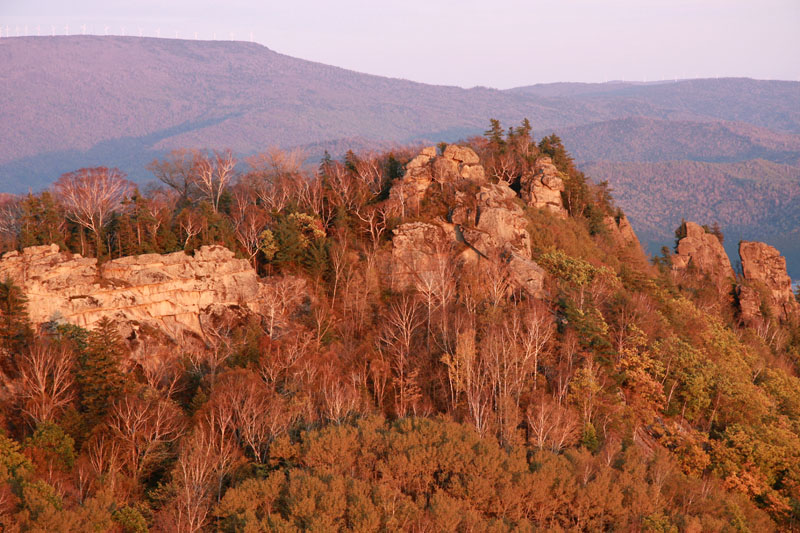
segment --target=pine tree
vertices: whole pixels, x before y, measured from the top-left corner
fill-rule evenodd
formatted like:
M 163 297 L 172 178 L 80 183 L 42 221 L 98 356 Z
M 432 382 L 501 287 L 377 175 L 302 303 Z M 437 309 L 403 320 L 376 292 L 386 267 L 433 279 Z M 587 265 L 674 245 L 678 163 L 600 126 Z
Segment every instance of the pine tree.
M 80 358 L 78 378 L 82 408 L 87 415 L 89 424 L 95 423 L 101 419 L 115 398 L 122 393 L 125 380 L 120 369 L 119 360 L 124 350 L 124 346 L 115 326 L 111 320 L 103 317 L 89 335 L 86 349 Z
M 495 147 L 500 148 L 505 145 L 505 141 L 503 137 L 503 130 L 500 121 L 497 119 L 490 119 L 490 128 L 484 132 L 484 135 Z
M 27 299 L 19 287 L 14 284 L 12 280 L 6 278 L 0 285 L 0 348 L 4 349 L 13 354 L 19 353 L 32 341 L 33 333 L 30 325 L 26 307 Z

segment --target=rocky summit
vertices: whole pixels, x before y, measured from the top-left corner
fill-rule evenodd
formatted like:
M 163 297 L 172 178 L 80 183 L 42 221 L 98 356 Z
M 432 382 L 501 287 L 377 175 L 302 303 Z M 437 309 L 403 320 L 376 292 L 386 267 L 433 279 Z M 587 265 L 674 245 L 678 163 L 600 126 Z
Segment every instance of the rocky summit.
M 560 194 L 564 183 L 548 170 L 540 175 L 536 186 L 532 178 L 522 198 L 505 182 L 490 183 L 476 153 L 469 147 L 450 145 L 437 157 L 435 147 L 426 148 L 408 163 L 405 177 L 392 186 L 389 196 L 391 209 L 405 218 L 420 213 L 427 199 L 438 196 L 446 205 L 447 213 L 428 222 L 407 222 L 394 229 L 391 270 L 395 288 L 403 288 L 426 283 L 425 279 L 438 272 L 447 273 L 451 256 L 457 256 L 456 267 L 479 264 L 481 268 L 499 268 L 507 274 L 513 287 L 535 296 L 541 296 L 545 272 L 531 259 L 530 237 L 524 212 L 525 204 L 565 213 Z M 556 193 L 543 196 L 543 188 Z

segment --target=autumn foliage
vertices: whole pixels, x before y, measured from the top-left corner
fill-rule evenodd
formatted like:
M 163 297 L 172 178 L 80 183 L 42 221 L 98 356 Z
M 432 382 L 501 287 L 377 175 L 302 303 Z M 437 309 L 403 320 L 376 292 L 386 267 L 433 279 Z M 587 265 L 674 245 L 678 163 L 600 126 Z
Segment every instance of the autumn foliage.
M 443 531 L 765 531 L 796 528 L 800 519 L 800 323 L 773 324 L 770 332 L 743 328 L 726 303 L 692 285 L 677 285 L 669 272 L 615 242 L 603 220 L 621 216 L 605 184 L 595 184 L 577 170 L 556 135 L 535 143 L 528 122 L 507 132 L 494 122 L 486 137 L 469 140 L 492 179 L 515 185 L 543 154 L 552 159 L 564 178 L 567 218 L 527 207 L 532 259 L 547 272 L 545 296 L 537 299 L 515 287 L 505 262 L 484 262 L 485 268 L 455 269 L 456 256 L 443 248 L 434 266 L 406 290 L 394 289 L 386 267 L 396 226 L 438 215 L 447 201 L 446 189 L 405 213 L 392 208 L 387 190 L 401 178 L 413 149 L 324 159 L 316 170 L 304 166 L 301 155 L 274 150 L 237 162 L 230 152 L 177 151 L 150 166 L 160 184 L 136 190 L 116 170 L 87 169 L 61 177 L 53 190 L 14 199 L 0 215 L 6 248 L 55 243 L 66 250 L 102 258 L 193 249 L 204 244 L 223 244 L 249 260 L 264 279 L 259 315 L 203 322 L 204 337 L 151 345 L 135 356 L 110 319 L 89 330 L 58 321 L 36 326 L 27 323 L 24 295 L 9 280 L 0 285 L 0 342 L 3 353 L 3 432 L 0 436 L 0 522 L 7 531 L 262 531 L 266 530 Z

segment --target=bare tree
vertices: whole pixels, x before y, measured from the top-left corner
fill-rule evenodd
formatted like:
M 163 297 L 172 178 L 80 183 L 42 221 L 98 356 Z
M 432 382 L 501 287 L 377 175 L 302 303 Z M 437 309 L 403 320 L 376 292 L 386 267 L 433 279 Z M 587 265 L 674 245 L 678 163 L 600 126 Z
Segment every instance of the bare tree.
M 356 214 L 360 220 L 366 224 L 364 231 L 369 235 L 372 246 L 372 251 L 376 253 L 380 245 L 381 238 L 388 226 L 387 221 L 387 211 L 384 205 L 366 210 L 359 210 Z
M 240 369 L 224 374 L 214 387 L 213 404 L 221 416 L 219 420 L 227 420 L 239 441 L 250 450 L 257 461 L 265 461 L 266 445 L 275 437 L 285 432 L 293 419 L 284 398 L 275 392 L 274 385 L 265 383 L 252 371 Z
M 162 399 L 145 399 L 135 395 L 127 395 L 114 403 L 107 419 L 106 424 L 114 438 L 120 443 L 123 463 L 136 481 L 140 480 L 149 467 L 165 457 L 167 445 L 175 441 L 181 436 L 182 430 L 180 411 L 171 401 Z
M 267 333 L 274 339 L 280 336 L 280 330 L 288 324 L 288 315 L 303 298 L 305 294 L 305 283 L 298 278 L 284 276 L 279 278 L 270 278 L 264 288 L 260 304 L 262 314 L 267 318 Z
M 13 243 L 19 234 L 21 227 L 22 208 L 20 198 L 11 196 L 2 199 L 0 202 L 0 234 Z
M 64 348 L 57 348 L 36 343 L 31 349 L 20 357 L 18 365 L 19 375 L 13 388 L 21 405 L 22 412 L 32 420 L 34 426 L 42 421 L 51 421 L 73 400 L 73 379 L 72 368 L 74 364 L 74 358 L 72 352 Z
M 554 452 L 559 452 L 567 446 L 573 444 L 579 433 L 579 426 L 575 414 L 566 407 L 557 403 L 551 398 L 546 395 L 541 395 L 538 400 L 528 407 L 527 418 L 530 442 L 541 449 L 548 447 Z
M 172 504 L 173 524 L 175 530 L 187 533 L 199 532 L 205 525 L 211 508 L 216 478 L 220 464 L 219 448 L 216 441 L 205 426 L 200 426 L 184 442 L 172 475 L 176 496 Z
M 411 366 L 411 357 L 415 333 L 422 323 L 422 319 L 419 315 L 417 304 L 411 296 L 404 296 L 391 304 L 388 311 L 383 318 L 384 325 L 378 343 L 378 349 L 388 354 L 393 372 L 395 401 L 395 411 L 399 417 L 406 417 L 416 405 L 420 392 L 416 382 L 417 370 Z
M 231 151 L 229 150 L 222 152 L 215 152 L 210 156 L 203 156 L 198 159 L 194 183 L 201 193 L 209 202 L 214 212 L 218 212 L 219 204 L 222 195 L 228 185 L 233 180 L 236 161 Z
M 270 148 L 267 152 L 256 155 L 246 159 L 252 170 L 245 177 L 245 181 L 255 192 L 258 198 L 267 209 L 274 211 L 282 211 L 292 197 L 296 196 L 300 184 L 304 179 L 301 173 L 301 167 L 306 156 L 300 149 L 287 152 L 276 148 Z
M 191 239 L 201 233 L 207 227 L 207 219 L 200 213 L 192 208 L 185 208 L 180 213 L 177 218 L 180 228 L 185 236 L 184 245 L 184 249 L 188 249 L 187 248 Z
M 195 150 L 178 149 L 171 152 L 161 161 L 155 160 L 149 164 L 147 168 L 162 182 L 176 191 L 180 197 L 180 201 L 185 202 L 189 200 L 192 194 L 198 163 L 201 155 Z
M 260 207 L 256 205 L 247 205 L 236 210 L 233 217 L 234 231 L 237 240 L 247 253 L 254 269 L 256 265 L 255 260 L 260 248 L 261 236 L 269 220 L 269 215 Z
M 109 431 L 101 431 L 96 433 L 91 437 L 86 446 L 86 471 L 90 471 L 94 477 L 104 477 L 106 484 L 113 494 L 116 489 L 117 476 L 121 468 L 121 460 L 122 454 L 121 447 L 121 442 L 113 437 Z
M 222 489 L 225 479 L 240 461 L 242 456 L 235 434 L 236 406 L 234 402 L 221 400 L 213 396 L 201 413 L 195 427 L 195 438 L 200 439 L 201 446 L 206 446 L 213 450 L 215 461 L 213 467 L 217 500 L 221 498 Z
M 132 185 L 125 177 L 124 173 L 115 168 L 98 167 L 82 169 L 62 175 L 55 185 L 55 189 L 68 217 L 78 224 L 94 233 L 99 255 L 101 243 L 101 232 L 110 219 L 110 215 L 121 207 L 123 201 L 132 189 Z
M 367 154 L 354 160 L 355 178 L 362 182 L 364 187 L 374 196 L 377 196 L 382 190 L 384 182 L 384 178 L 381 161 L 376 154 Z

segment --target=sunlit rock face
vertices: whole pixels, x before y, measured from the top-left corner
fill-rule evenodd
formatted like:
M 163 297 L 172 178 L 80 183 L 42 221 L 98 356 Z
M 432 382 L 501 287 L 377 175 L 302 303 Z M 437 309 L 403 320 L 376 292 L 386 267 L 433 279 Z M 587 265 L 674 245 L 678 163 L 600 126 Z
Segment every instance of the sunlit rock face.
M 678 242 L 677 253 L 672 256 L 673 271 L 680 273 L 693 268 L 699 273 L 707 276 L 720 287 L 729 285 L 734 276 L 730 261 L 722 245 L 716 236 L 706 232 L 704 228 L 693 222 L 686 222 L 686 235 Z
M 389 198 L 389 209 L 402 217 L 413 215 L 423 206 L 427 195 L 438 190 L 452 190 L 453 194 L 448 203 L 448 215 L 435 220 L 410 222 L 399 225 L 394 231 L 390 270 L 394 288 L 399 289 L 429 283 L 432 276 L 453 273 L 466 266 L 481 268 L 500 266 L 507 273 L 515 288 L 536 296 L 542 293 L 544 272 L 531 258 L 530 236 L 524 211 L 525 202 L 505 183 L 489 183 L 478 156 L 471 148 L 449 145 L 439 157 L 434 147 L 426 148 L 408 163 L 405 176 L 391 187 Z
M 547 209 L 560 216 L 567 217 L 567 212 L 563 204 L 562 193 L 564 189 L 564 182 L 562 176 L 549 157 L 541 157 L 535 162 L 533 172 L 522 177 L 520 183 L 522 199 L 531 207 Z
M 111 260 L 98 267 L 96 259 L 59 251 L 58 245 L 28 247 L 21 252 L 8 252 L 0 260 L 0 277 L 11 279 L 20 286 L 28 299 L 28 313 L 33 323 L 40 324 L 50 321 L 64 321 L 90 329 L 100 318 L 107 317 L 121 324 L 150 326 L 177 340 L 188 333 L 204 337 L 202 320 L 205 313 L 219 314 L 221 308 L 256 309 L 260 285 L 256 273 L 247 260 L 235 258 L 233 252 L 221 246 L 203 246 L 192 255 L 180 252 L 163 255 L 149 254 Z
M 745 322 L 752 322 L 761 318 L 769 318 L 763 316 L 764 312 L 779 320 L 785 320 L 792 314 L 798 312 L 800 306 L 795 299 L 792 291 L 791 280 L 786 269 L 786 261 L 779 251 L 773 247 L 761 242 L 741 241 L 739 247 L 739 252 L 745 284 L 739 287 L 739 299 L 741 315 Z
M 644 255 L 643 249 L 629 221 L 625 215 L 622 215 L 617 219 L 611 215 L 604 217 L 603 221 L 606 228 L 611 239 L 618 248 L 625 249 L 629 249 L 640 255 Z

